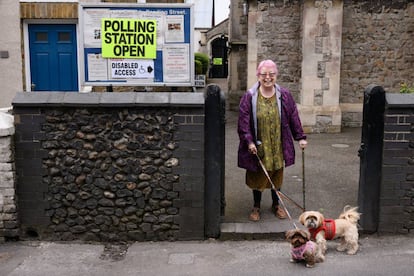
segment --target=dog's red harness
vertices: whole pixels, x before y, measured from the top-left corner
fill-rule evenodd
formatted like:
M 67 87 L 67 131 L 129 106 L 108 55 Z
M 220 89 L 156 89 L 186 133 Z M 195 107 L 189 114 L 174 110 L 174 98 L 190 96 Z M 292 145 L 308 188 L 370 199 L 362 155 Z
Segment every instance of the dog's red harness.
M 316 235 L 321 231 L 323 230 L 325 233 L 325 239 L 328 240 L 332 240 L 335 236 L 336 231 L 335 220 L 333 219 L 325 219 L 323 222 L 322 226 L 319 227 L 315 229 L 308 229 L 311 235 L 311 239 L 314 240 L 316 239 Z

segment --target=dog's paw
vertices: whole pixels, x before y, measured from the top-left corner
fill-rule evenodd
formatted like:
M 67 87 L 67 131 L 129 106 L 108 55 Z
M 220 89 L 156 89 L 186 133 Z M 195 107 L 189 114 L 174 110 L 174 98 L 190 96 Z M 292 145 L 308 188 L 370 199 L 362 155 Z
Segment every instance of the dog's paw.
M 312 264 L 306 263 L 306 267 L 309 268 L 313 268 L 314 266 L 314 264 Z
M 325 261 L 325 256 L 323 255 L 317 255 L 316 258 L 316 262 L 319 262 L 320 263 Z
M 297 260 L 292 258 L 291 257 L 289 261 L 292 263 L 295 263 L 299 261 Z
M 336 250 L 340 252 L 342 252 L 346 250 L 347 249 L 346 245 L 342 245 L 342 244 L 338 246 L 337 246 Z
M 351 249 L 347 251 L 347 254 L 350 255 L 355 255 L 357 253 L 357 249 Z

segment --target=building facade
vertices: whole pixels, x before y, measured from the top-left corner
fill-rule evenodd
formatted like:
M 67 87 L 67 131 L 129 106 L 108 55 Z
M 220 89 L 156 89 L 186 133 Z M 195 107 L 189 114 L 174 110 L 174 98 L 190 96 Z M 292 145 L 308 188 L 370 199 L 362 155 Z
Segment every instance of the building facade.
M 297 102 L 305 128 L 307 132 L 339 132 L 343 126 L 361 126 L 363 93 L 366 86 L 373 83 L 381 85 L 389 92 L 398 92 L 400 83 L 413 84 L 414 43 L 412 37 L 414 26 L 414 0 L 389 1 L 377 0 L 372 1 L 338 0 L 231 0 L 229 20 L 209 30 L 204 30 L 201 36 L 193 41 L 199 45 L 199 50 L 213 57 L 213 45 L 226 45 L 217 52 L 226 59 L 219 67 L 219 75 L 228 79 L 227 99 L 231 109 L 237 109 L 240 96 L 256 81 L 255 68 L 260 60 L 270 58 L 277 62 L 280 73 L 278 82 L 292 92 Z M 121 3 L 135 3 L 144 1 L 130 0 L 23 0 L 19 1 L 5 0 L 0 2 L 0 24 L 7 27 L 0 30 L 2 37 L 8 37 L 0 42 L 0 68 L 3 73 L 0 77 L 4 87 L 0 101 L 0 107 L 8 108 L 17 91 L 36 91 L 40 85 L 33 81 L 38 73 L 45 69 L 36 67 L 36 59 L 43 59 L 42 50 L 29 36 L 44 30 L 50 34 L 61 35 L 72 47 L 67 54 L 63 79 L 51 78 L 64 86 L 51 89 L 55 90 L 88 91 L 79 81 L 77 43 L 80 33 L 78 22 L 78 4 L 106 2 Z M 185 1 L 155 1 L 147 0 L 146 3 L 185 3 Z M 64 33 L 59 34 L 56 27 L 64 27 Z M 214 3 L 219 6 L 219 0 Z
M 342 126 L 360 126 L 362 118 L 363 91 L 367 85 L 374 83 L 381 85 L 389 92 L 398 92 L 402 82 L 412 85 L 414 48 L 412 37 L 414 26 L 414 2 L 409 0 L 394 1 L 312 0 L 273 0 L 269 1 L 247 0 L 232 0 L 231 5 L 229 36 L 229 43 L 231 50 L 229 72 L 229 95 L 230 107 L 236 109 L 241 95 L 256 81 L 255 70 L 261 59 L 274 59 L 279 67 L 278 83 L 291 91 L 297 101 L 303 123 L 307 132 L 340 132 Z
M 2 26 L 0 29 L 0 71 L 2 72 L 0 75 L 0 81 L 2 84 L 2 90 L 0 100 L 0 108 L 4 108 L 8 109 L 11 105 L 11 102 L 17 91 L 22 91 L 22 60 L 19 12 L 19 1 L 11 0 L 0 1 L 0 25 Z

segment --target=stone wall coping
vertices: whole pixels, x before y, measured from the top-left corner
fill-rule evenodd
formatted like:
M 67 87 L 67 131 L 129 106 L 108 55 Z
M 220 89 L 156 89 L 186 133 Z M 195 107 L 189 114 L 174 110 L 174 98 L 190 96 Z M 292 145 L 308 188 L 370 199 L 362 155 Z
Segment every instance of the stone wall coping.
M 105 107 L 128 106 L 203 106 L 205 101 L 204 93 L 198 92 L 95 92 L 87 93 L 65 92 L 18 92 L 12 101 L 12 105 L 18 107 L 26 106 L 27 107 L 43 105 L 41 106 L 58 106 L 62 107 L 69 106 L 100 106 Z
M 0 137 L 9 136 L 13 135 L 15 131 L 14 126 L 14 118 L 12 115 L 2 112 L 0 112 Z
M 407 94 L 397 93 L 386 93 L 386 102 L 388 107 L 399 108 L 414 108 L 414 93 Z

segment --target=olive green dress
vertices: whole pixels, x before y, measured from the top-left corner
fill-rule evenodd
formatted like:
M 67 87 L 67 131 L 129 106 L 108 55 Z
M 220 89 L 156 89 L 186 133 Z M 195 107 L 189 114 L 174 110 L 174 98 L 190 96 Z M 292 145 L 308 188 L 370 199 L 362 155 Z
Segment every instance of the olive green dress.
M 281 128 L 280 117 L 275 95 L 269 98 L 265 98 L 259 92 L 257 103 L 257 115 L 258 139 L 262 144 L 258 146 L 258 154 L 262 161 L 271 178 L 273 183 L 277 189 L 281 188 L 283 180 L 283 156 L 281 142 Z M 249 188 L 261 191 L 272 188 L 272 187 L 262 169 L 256 172 L 246 171 L 246 183 L 249 187 Z

